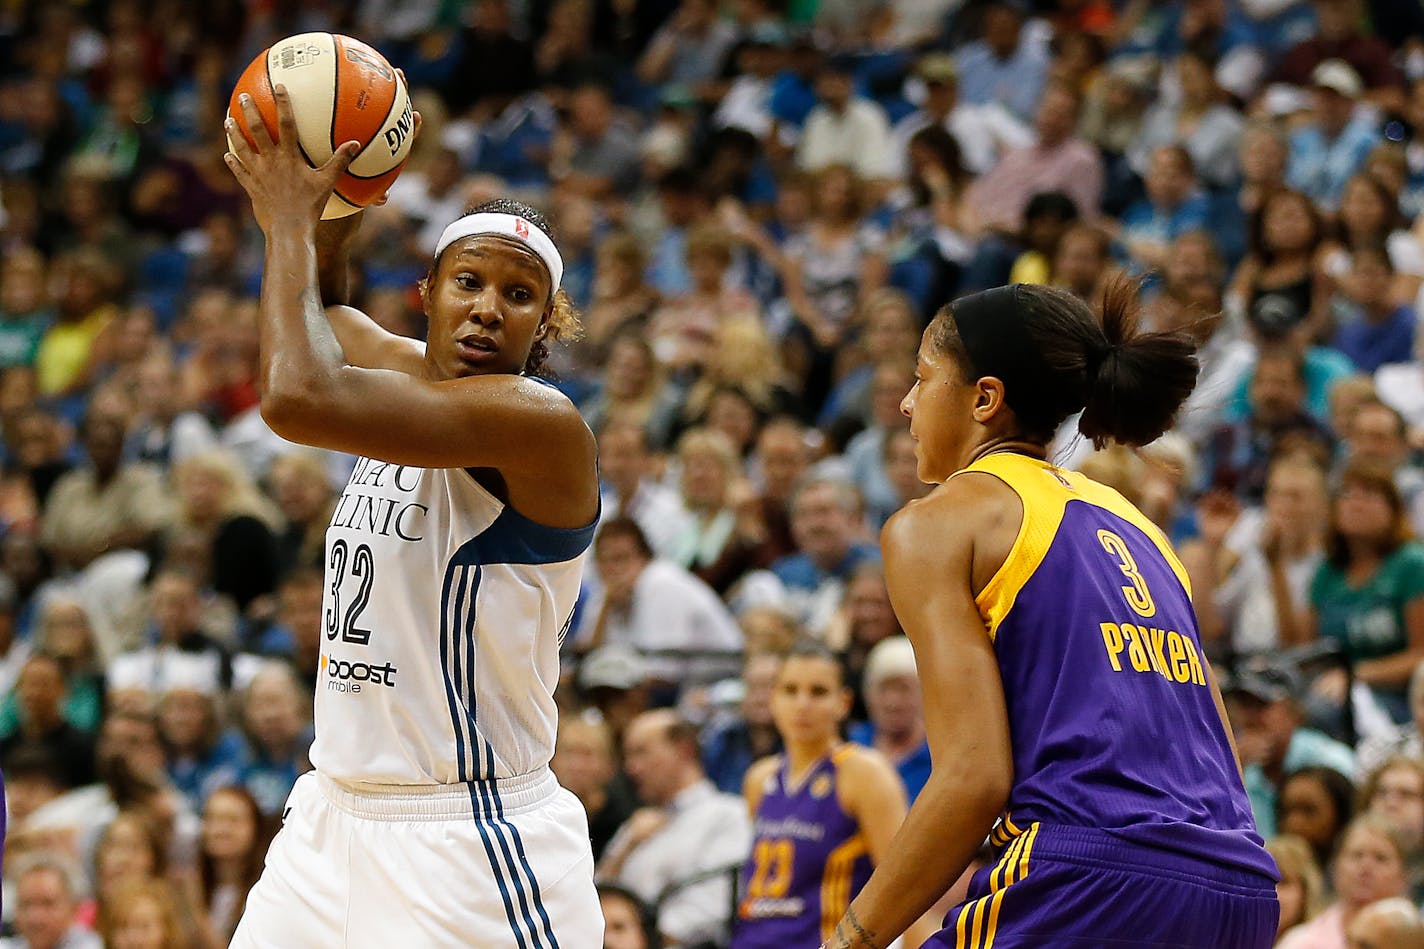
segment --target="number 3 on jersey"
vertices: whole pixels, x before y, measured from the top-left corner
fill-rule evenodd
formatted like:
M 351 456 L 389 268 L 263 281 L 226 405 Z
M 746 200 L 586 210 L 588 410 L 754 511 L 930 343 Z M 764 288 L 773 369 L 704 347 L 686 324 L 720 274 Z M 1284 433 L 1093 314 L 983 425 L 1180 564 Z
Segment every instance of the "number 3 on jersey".
M 1140 573 L 1135 561 L 1122 537 L 1106 529 L 1097 531 L 1097 536 L 1104 549 L 1116 559 L 1120 570 L 1129 579 L 1130 584 L 1121 588 L 1128 606 L 1141 617 L 1152 617 L 1156 612 L 1156 607 L 1145 580 Z
M 345 539 L 338 539 L 333 543 L 328 564 L 330 582 L 331 604 L 325 615 L 325 631 L 328 640 L 335 640 L 339 634 L 343 642 L 367 645 L 372 631 L 356 626 L 357 621 L 368 604 L 373 583 L 374 562 L 371 548 L 365 544 L 357 545 L 353 556 Z M 359 581 L 359 585 L 343 616 L 341 607 L 343 583 L 346 577 L 349 562 L 351 575 Z

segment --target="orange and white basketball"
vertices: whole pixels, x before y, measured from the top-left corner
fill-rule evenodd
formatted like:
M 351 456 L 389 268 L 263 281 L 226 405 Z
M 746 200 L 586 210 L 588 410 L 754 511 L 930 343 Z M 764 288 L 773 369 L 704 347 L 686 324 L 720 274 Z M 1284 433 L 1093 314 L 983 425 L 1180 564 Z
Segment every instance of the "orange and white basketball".
M 289 92 L 302 152 L 313 168 L 326 162 L 340 144 L 355 140 L 364 146 L 340 179 L 322 214 L 323 219 L 343 217 L 362 209 L 383 194 L 397 178 L 410 151 L 413 130 L 412 108 L 404 82 L 387 60 L 371 46 L 339 33 L 313 32 L 290 36 L 272 45 L 251 63 L 240 78 L 230 100 L 229 113 L 244 136 L 252 141 L 237 97 L 245 92 L 253 99 L 272 138 L 277 138 L 277 115 L 273 87 L 281 83 Z

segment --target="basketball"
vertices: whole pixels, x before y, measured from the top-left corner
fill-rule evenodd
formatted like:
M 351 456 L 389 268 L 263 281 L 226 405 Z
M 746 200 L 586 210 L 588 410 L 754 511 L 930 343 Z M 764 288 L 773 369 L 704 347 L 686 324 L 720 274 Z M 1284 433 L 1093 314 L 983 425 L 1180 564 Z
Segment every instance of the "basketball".
M 273 87 L 281 83 L 288 90 L 303 154 L 314 168 L 329 160 L 338 146 L 354 139 L 363 147 L 339 181 L 322 214 L 323 219 L 341 218 L 360 210 L 382 195 L 397 178 L 411 148 L 413 127 L 412 109 L 405 84 L 399 74 L 376 49 L 351 37 L 322 31 L 292 35 L 272 45 L 252 61 L 242 74 L 231 96 L 228 113 L 251 145 L 253 141 L 238 101 L 243 92 L 252 97 L 273 140 L 277 138 L 278 119 Z

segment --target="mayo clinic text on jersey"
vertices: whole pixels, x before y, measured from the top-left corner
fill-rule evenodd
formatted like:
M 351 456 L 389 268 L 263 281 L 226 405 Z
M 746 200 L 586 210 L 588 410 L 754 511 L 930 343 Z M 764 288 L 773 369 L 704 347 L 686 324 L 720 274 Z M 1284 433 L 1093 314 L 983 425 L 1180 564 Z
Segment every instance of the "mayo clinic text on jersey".
M 421 469 L 402 466 L 361 458 L 352 473 L 347 489 L 338 500 L 330 526 L 399 539 L 406 542 L 418 542 L 424 538 L 424 523 L 429 510 L 425 504 L 351 490 L 363 486 L 412 494 L 419 486 Z

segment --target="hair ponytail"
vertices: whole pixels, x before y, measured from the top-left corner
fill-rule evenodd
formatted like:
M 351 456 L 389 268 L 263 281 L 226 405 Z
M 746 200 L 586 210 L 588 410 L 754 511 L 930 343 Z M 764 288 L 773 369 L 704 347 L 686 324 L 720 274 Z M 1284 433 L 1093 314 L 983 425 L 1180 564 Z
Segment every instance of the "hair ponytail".
M 1089 341 L 1083 367 L 1086 374 L 1085 401 L 1078 429 L 1100 449 L 1109 439 L 1130 446 L 1142 446 L 1155 440 L 1171 427 L 1174 417 L 1195 386 L 1199 368 L 1193 341 L 1185 334 L 1174 332 L 1138 333 L 1138 282 L 1121 276 L 1104 288 L 1099 339 Z

